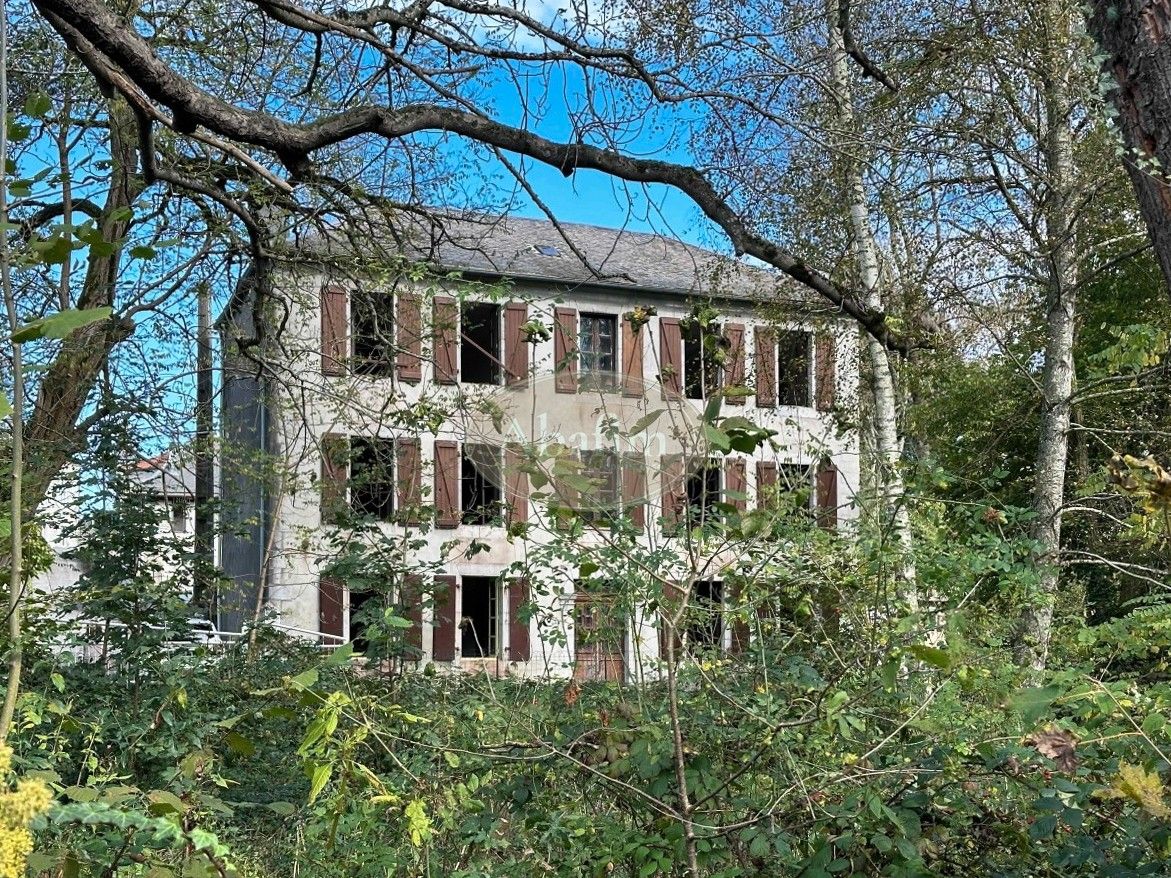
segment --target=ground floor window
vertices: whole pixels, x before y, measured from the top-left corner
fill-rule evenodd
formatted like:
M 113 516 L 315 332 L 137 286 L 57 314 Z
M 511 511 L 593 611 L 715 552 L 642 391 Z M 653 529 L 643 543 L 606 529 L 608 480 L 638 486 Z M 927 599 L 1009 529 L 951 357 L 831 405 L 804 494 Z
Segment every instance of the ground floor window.
M 476 658 L 494 656 L 498 651 L 498 632 L 500 619 L 499 583 L 496 577 L 463 576 L 462 583 L 461 653 L 464 658 Z

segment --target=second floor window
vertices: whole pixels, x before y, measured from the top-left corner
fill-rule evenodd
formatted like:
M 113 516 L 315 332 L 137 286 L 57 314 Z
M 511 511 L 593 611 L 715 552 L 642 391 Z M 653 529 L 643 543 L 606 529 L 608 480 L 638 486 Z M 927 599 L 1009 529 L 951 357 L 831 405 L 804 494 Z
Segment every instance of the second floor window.
M 722 337 L 718 326 L 709 326 L 706 332 L 696 323 L 692 323 L 684 335 L 684 387 L 686 397 L 690 399 L 708 399 L 719 391 L 721 381 L 721 369 L 719 353 Z
M 460 378 L 464 383 L 487 384 L 499 384 L 501 372 L 500 331 L 500 306 L 489 303 L 465 303 L 461 308 L 460 331 L 460 359 L 459 370 Z
M 388 292 L 364 290 L 355 292 L 351 297 L 352 343 L 353 371 L 358 374 L 380 377 L 389 377 L 394 373 L 395 355 L 393 298 Z
M 686 518 L 688 529 L 714 522 L 717 517 L 716 505 L 721 500 L 721 471 L 717 465 L 711 464 L 698 468 L 687 476 L 686 483 L 687 502 L 688 506 Z
M 582 451 L 582 474 L 588 481 L 591 488 L 580 496 L 578 514 L 584 519 L 590 521 L 609 521 L 619 514 L 618 506 L 619 498 L 619 478 L 618 457 L 613 450 L 602 449 Z
M 580 318 L 578 354 L 579 386 L 584 389 L 609 389 L 615 385 L 617 344 L 616 339 L 617 319 L 614 315 L 582 314 Z
M 489 525 L 501 518 L 502 482 L 501 449 L 496 446 L 481 444 L 464 444 L 461 465 L 461 521 L 465 524 Z
M 350 474 L 349 480 L 351 508 L 358 514 L 371 516 L 388 522 L 393 517 L 395 492 L 394 473 L 395 446 L 392 439 L 353 437 L 351 441 Z
M 777 398 L 780 405 L 799 406 L 812 406 L 811 360 L 812 342 L 812 334 L 806 331 L 788 330 L 778 332 L 777 383 Z

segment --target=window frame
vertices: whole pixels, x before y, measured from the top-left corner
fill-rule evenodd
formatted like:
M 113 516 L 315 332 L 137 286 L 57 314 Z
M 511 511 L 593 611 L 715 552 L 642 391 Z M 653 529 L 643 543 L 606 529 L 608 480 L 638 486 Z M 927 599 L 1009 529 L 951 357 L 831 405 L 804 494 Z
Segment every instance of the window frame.
M 503 615 L 502 608 L 504 603 L 503 584 L 499 576 L 485 576 L 472 574 L 459 577 L 460 599 L 460 617 L 457 624 L 459 635 L 459 658 L 464 659 L 489 659 L 498 658 L 502 655 L 503 643 Z M 488 597 L 487 644 L 480 644 L 481 651 L 477 654 L 470 654 L 465 645 L 470 642 L 474 649 L 479 642 L 474 625 L 464 625 L 465 619 L 470 620 L 467 611 L 467 596 L 469 582 L 488 584 L 487 593 Z M 469 641 L 469 633 L 473 634 Z
M 461 525 L 486 526 L 502 526 L 504 517 L 504 487 L 501 483 L 503 478 L 503 447 L 486 443 L 470 443 L 464 442 L 460 444 L 459 503 L 459 520 Z M 478 480 L 480 485 L 494 488 L 495 499 L 488 501 L 486 505 L 468 506 L 467 484 L 469 480 Z M 469 454 L 469 450 L 474 448 L 491 449 L 498 479 L 496 483 L 484 475 L 477 463 L 474 454 Z M 469 467 L 475 472 L 469 477 Z
M 620 360 L 620 346 L 619 337 L 620 327 L 618 315 L 613 313 L 580 311 L 578 315 L 577 348 L 577 378 L 579 390 L 612 390 L 618 387 L 618 372 Z M 587 322 L 592 326 L 590 335 L 592 343 L 600 341 L 604 336 L 597 329 L 602 322 L 608 323 L 610 331 L 609 336 L 611 348 L 609 352 L 598 350 L 585 344 Z M 609 356 L 609 367 L 600 369 L 594 367 L 595 358 Z
M 359 287 L 351 290 L 349 297 L 350 354 L 351 368 L 353 374 L 376 378 L 389 378 L 394 376 L 397 363 L 395 297 L 394 292 L 378 291 Z M 359 349 L 366 345 L 372 349 L 365 353 Z M 370 326 L 365 325 L 366 317 L 370 317 Z M 373 329 L 364 333 L 363 329 Z
M 685 331 L 681 332 L 683 349 L 682 354 L 683 373 L 682 378 L 683 394 L 685 398 L 700 401 L 707 400 L 718 394 L 722 388 L 725 366 L 718 361 L 714 347 L 718 347 L 722 338 L 723 324 L 712 324 L 706 333 L 698 323 L 691 322 Z M 698 360 L 699 371 L 698 382 L 694 378 L 692 368 L 692 360 Z M 699 345 L 698 357 L 693 349 Z
M 347 463 L 346 486 L 348 490 L 348 504 L 351 511 L 360 516 L 371 516 L 376 520 L 390 523 L 394 522 L 397 508 L 396 455 L 396 446 L 394 437 L 374 436 L 360 436 L 350 435 L 349 440 L 349 459 Z M 354 484 L 358 476 L 354 469 L 361 456 L 360 448 L 370 449 L 378 457 L 377 447 L 383 449 L 382 457 L 373 461 L 382 468 L 382 476 L 369 483 L 385 491 L 385 497 L 372 503 L 372 507 L 360 506 L 357 493 L 363 486 Z
M 503 353 L 504 334 L 502 325 L 504 309 L 498 302 L 465 301 L 459 304 L 459 324 L 457 358 L 457 366 L 460 384 L 469 384 L 485 386 L 498 386 L 502 384 L 504 376 Z M 465 334 L 469 309 L 490 309 L 494 312 L 491 324 L 494 344 L 487 351 Z M 464 357 L 469 345 L 490 364 L 493 378 L 489 381 L 468 380 Z
M 776 378 L 775 382 L 777 405 L 790 407 L 809 408 L 814 406 L 814 333 L 803 328 L 776 329 Z M 795 350 L 796 346 L 786 347 L 785 342 L 794 336 L 803 336 L 805 344 L 803 379 L 799 389 L 803 391 L 801 395 L 802 401 L 793 401 L 795 394 L 787 393 L 798 386 L 791 380 L 785 378 L 792 375 L 792 371 L 784 368 L 795 363 L 797 358 L 789 355 Z

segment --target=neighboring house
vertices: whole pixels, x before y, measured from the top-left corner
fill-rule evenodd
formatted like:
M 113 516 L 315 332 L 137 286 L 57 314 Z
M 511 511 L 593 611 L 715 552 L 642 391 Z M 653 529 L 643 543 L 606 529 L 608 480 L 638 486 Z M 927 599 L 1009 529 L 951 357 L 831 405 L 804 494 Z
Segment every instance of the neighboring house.
M 393 583 L 422 661 L 517 673 L 625 677 L 659 657 L 653 614 L 632 621 L 610 648 L 585 635 L 606 611 L 577 586 L 578 570 L 544 571 L 561 586 L 541 591 L 539 614 L 525 623 L 518 612 L 533 592 L 515 568 L 561 535 L 567 507 L 597 525 L 625 511 L 648 548 L 677 541 L 678 525 L 722 499 L 743 510 L 779 485 L 803 486 L 825 524 L 849 518 L 859 470 L 856 435 L 837 430 L 839 412 L 852 424 L 857 382 L 857 331 L 851 323 L 826 313 L 772 274 L 660 236 L 512 218 L 490 221 L 449 219 L 439 240 L 410 232 L 397 236 L 406 258 L 430 266 L 381 273 L 349 268 L 344 253 L 319 245 L 302 253 L 300 264 L 268 279 L 279 300 L 269 322 L 283 322 L 281 337 L 240 350 L 234 339 L 253 337 L 255 276 L 242 286 L 218 324 L 224 339 L 222 568 L 234 586 L 220 597 L 220 628 L 238 631 L 263 605 L 289 627 L 335 643 L 359 637 L 359 597 L 336 572 L 338 524 L 352 511 L 377 519 L 386 551 L 401 547 L 402 581 Z M 691 447 L 702 409 L 721 395 L 723 410 L 777 431 L 778 452 L 767 445 L 753 454 L 711 458 Z M 696 586 L 716 606 L 723 597 L 719 580 Z M 730 648 L 731 626 L 716 625 L 705 635 Z M 626 431 L 641 418 L 653 425 L 616 439 L 606 417 Z M 698 305 L 710 327 L 707 346 L 693 316 Z

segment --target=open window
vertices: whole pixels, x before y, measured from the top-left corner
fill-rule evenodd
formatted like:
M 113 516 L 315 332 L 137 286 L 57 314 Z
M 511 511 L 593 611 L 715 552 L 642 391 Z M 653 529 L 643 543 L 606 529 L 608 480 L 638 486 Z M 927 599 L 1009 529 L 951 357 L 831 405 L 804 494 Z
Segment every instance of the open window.
M 461 638 L 461 653 L 463 658 L 482 658 L 496 655 L 498 650 L 499 606 L 499 581 L 494 577 L 463 576 L 461 586 L 462 601 Z
M 460 353 L 459 374 L 461 382 L 476 384 L 499 384 L 501 376 L 501 308 L 497 304 L 468 302 L 463 304 L 460 317 Z
M 812 334 L 806 331 L 786 330 L 777 333 L 777 396 L 780 405 L 797 406 L 812 406 L 812 388 L 811 373 L 812 351 Z
M 801 464 L 786 464 L 778 465 L 778 481 L 777 486 L 778 500 L 785 509 L 811 509 L 813 504 L 813 484 L 814 474 L 809 466 Z
M 687 508 L 687 525 L 688 529 L 714 522 L 717 516 L 716 504 L 720 503 L 721 489 L 721 469 L 714 463 L 708 462 L 698 467 L 688 474 L 686 480 Z
M 694 582 L 691 601 L 687 613 L 686 637 L 692 648 L 721 648 L 723 643 L 722 588 L 721 581 L 705 581 Z
M 393 518 L 395 492 L 394 471 L 395 447 L 392 439 L 359 437 L 352 437 L 350 445 L 351 452 L 349 482 L 351 507 L 358 514 L 371 516 L 384 521 L 389 521 Z
M 385 291 L 360 290 L 351 295 L 351 320 L 353 341 L 352 364 L 354 373 L 377 377 L 390 377 L 394 371 L 396 359 L 395 354 L 393 297 Z
M 465 524 L 486 525 L 500 520 L 502 509 L 502 474 L 501 447 L 492 445 L 466 443 L 463 447 L 461 466 L 461 521 Z
M 691 320 L 683 337 L 684 351 L 684 388 L 686 397 L 690 399 L 708 399 L 719 391 L 721 384 L 721 368 L 719 352 L 723 342 L 719 326 L 710 326 L 706 332 L 697 322 Z
M 617 317 L 613 315 L 582 313 L 579 320 L 578 361 L 579 388 L 590 390 L 607 390 L 616 387 L 617 337 Z

